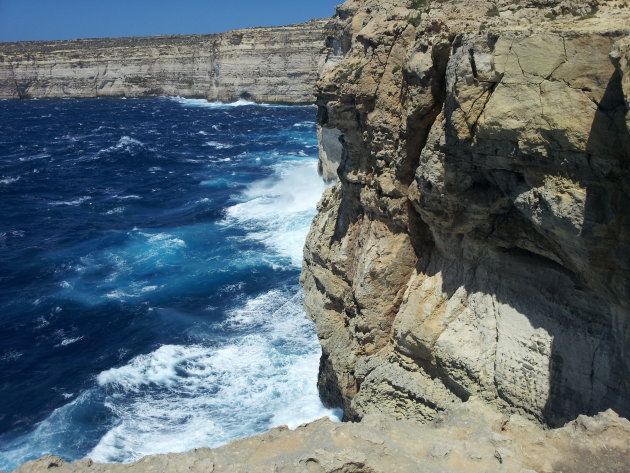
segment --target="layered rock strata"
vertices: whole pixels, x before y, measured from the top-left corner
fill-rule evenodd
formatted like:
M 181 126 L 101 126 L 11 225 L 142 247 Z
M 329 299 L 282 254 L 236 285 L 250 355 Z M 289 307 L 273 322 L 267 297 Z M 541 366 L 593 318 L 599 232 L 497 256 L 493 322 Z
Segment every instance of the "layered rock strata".
M 313 88 L 322 64 L 327 20 L 314 20 L 307 23 L 282 27 L 251 28 L 219 34 L 72 40 L 68 41 L 0 43 L 0 98 L 103 97 L 136 97 L 177 96 L 205 98 L 211 100 L 233 101 L 241 98 L 271 103 L 307 104 L 313 102 Z
M 57 457 L 50 456 L 22 465 L 15 473 L 33 473 L 54 471 L 58 473 L 166 473 L 192 472 L 205 473 L 392 473 L 497 472 L 510 473 L 555 472 L 590 473 L 625 473 L 629 471 L 627 461 L 630 455 L 630 422 L 609 411 L 592 418 L 582 416 L 561 429 L 546 432 L 519 415 L 504 416 L 475 399 L 444 414 L 428 425 L 408 420 L 396 421 L 389 416 L 369 415 L 360 423 L 336 424 L 323 419 L 291 431 L 285 428 L 276 428 L 265 434 L 237 441 L 216 449 L 198 449 L 186 453 L 148 456 L 136 463 L 128 465 L 94 463 L 88 459 L 69 464 Z
M 324 194 L 306 244 L 303 274 L 307 313 L 316 323 L 323 350 L 319 383 L 323 399 L 330 405 L 343 406 L 348 420 L 376 414 L 427 421 L 474 395 L 506 412 L 518 412 L 545 425 L 559 426 L 581 414 L 593 414 L 611 408 L 623 416 L 630 416 L 630 199 L 629 57 L 630 9 L 623 1 L 524 0 L 488 2 L 480 0 L 349 1 L 337 9 L 337 36 L 328 42 L 344 48 L 345 58 L 326 68 L 318 84 L 320 136 L 337 137 L 333 147 L 321 141 L 321 169 L 337 174 L 338 182 Z

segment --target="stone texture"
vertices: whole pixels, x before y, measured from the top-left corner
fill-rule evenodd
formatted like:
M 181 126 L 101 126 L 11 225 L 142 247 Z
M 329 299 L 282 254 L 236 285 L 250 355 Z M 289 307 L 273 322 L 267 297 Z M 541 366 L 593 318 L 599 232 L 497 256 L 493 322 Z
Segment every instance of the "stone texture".
M 626 37 L 616 42 L 611 53 L 611 58 L 616 65 L 618 71 L 621 76 L 621 83 L 626 105 L 626 124 L 629 131 L 630 129 L 630 113 L 627 112 L 630 110 L 630 37 Z
M 338 43 L 349 45 L 344 60 L 326 68 L 318 84 L 319 126 L 340 131 L 343 146 L 337 184 L 325 192 L 307 240 L 302 278 L 307 312 L 315 322 L 323 348 L 319 385 L 324 401 L 344 408 L 347 420 L 376 413 L 425 421 L 474 395 L 506 412 L 517 412 L 543 424 L 559 426 L 581 414 L 593 414 L 610 408 L 627 417 L 630 412 L 630 250 L 628 91 L 628 44 L 630 8 L 622 2 L 535 1 L 497 2 L 447 0 L 426 2 L 350 0 L 337 9 Z
M 233 101 L 242 97 L 259 102 L 308 104 L 314 102 L 313 91 L 319 68 L 323 67 L 327 20 L 314 20 L 307 23 L 282 27 L 253 28 L 228 32 L 223 34 L 100 39 L 42 42 L 0 43 L 0 98 L 101 97 L 140 97 L 173 96 L 196 97 L 212 100 Z
M 318 165 L 319 173 L 326 182 L 331 182 L 337 180 L 337 170 L 341 161 L 342 157 L 343 146 L 340 140 L 342 133 L 337 129 L 318 126 L 317 131 L 318 140 L 319 158 Z
M 35 473 L 53 471 L 57 473 L 176 473 L 180 472 L 217 473 L 299 473 L 402 473 L 421 472 L 432 473 L 463 472 L 546 473 L 562 471 L 576 473 L 621 473 L 629 471 L 627 461 L 630 456 L 630 422 L 609 411 L 591 418 L 582 416 L 560 430 L 546 431 L 519 415 L 506 416 L 497 412 L 478 400 L 472 400 L 442 414 L 433 423 L 423 424 L 408 420 L 395 421 L 389 416 L 369 415 L 360 423 L 336 424 L 324 419 L 300 427 L 293 431 L 280 427 L 261 435 L 237 441 L 216 449 L 197 449 L 186 453 L 149 456 L 133 464 L 97 464 L 88 459 L 69 464 L 54 455 L 26 463 L 17 469 L 16 473 Z

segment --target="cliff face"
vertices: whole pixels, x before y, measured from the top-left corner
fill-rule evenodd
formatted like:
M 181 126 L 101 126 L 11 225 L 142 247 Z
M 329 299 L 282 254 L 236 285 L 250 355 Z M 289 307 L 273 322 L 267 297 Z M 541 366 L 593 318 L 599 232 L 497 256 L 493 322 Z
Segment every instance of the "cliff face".
M 127 38 L 97 39 L 45 42 L 0 43 L 0 98 L 103 97 L 136 97 L 169 96 L 202 97 L 211 100 L 232 101 L 242 97 L 260 102 L 279 103 L 312 103 L 314 85 L 321 65 L 327 20 L 314 20 L 307 23 L 283 27 L 257 28 L 233 31 L 224 34 Z
M 630 123 L 629 40 L 630 10 L 625 2 L 553 0 L 489 1 L 349 1 L 338 9 L 336 38 L 328 43 L 347 52 L 344 60 L 326 68 L 318 85 L 320 135 L 336 139 L 320 141 L 322 167 L 328 178 L 336 172 L 339 181 L 325 193 L 307 241 L 302 279 L 306 294 L 306 311 L 316 323 L 323 349 L 319 383 L 322 396 L 330 404 L 343 406 L 350 420 L 376 413 L 425 421 L 474 395 L 506 412 L 518 412 L 551 426 L 610 408 L 625 416 L 630 416 Z

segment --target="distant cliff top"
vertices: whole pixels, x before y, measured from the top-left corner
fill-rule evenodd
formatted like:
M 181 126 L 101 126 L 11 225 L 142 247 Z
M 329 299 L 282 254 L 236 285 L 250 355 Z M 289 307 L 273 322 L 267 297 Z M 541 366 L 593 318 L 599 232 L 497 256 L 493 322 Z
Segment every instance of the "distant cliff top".
M 152 47 L 162 45 L 187 45 L 205 41 L 211 41 L 218 38 L 228 36 L 238 36 L 248 33 L 266 34 L 276 32 L 288 32 L 292 30 L 306 30 L 311 29 L 318 30 L 331 20 L 327 19 L 314 19 L 307 22 L 282 26 L 254 27 L 218 33 L 202 34 L 178 35 L 137 36 L 125 37 L 87 38 L 80 38 L 68 40 L 36 41 L 0 42 L 0 54 L 35 52 L 62 51 L 72 49 L 94 49 L 128 47 Z

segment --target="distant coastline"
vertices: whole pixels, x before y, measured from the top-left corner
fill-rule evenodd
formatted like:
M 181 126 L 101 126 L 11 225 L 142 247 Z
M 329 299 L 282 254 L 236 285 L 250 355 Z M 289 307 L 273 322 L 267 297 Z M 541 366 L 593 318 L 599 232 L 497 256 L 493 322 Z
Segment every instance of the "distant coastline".
M 39 98 L 142 97 L 177 96 L 230 102 L 241 99 L 267 103 L 300 105 L 314 103 L 313 89 L 318 76 L 318 67 L 323 61 L 326 20 L 313 20 L 305 23 L 278 27 L 259 27 L 214 34 L 79 39 L 67 40 L 0 43 L 0 98 L 9 99 Z

